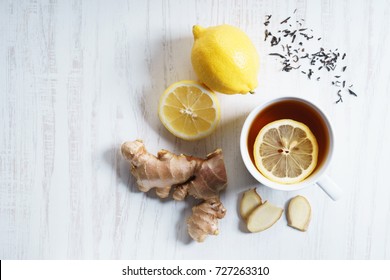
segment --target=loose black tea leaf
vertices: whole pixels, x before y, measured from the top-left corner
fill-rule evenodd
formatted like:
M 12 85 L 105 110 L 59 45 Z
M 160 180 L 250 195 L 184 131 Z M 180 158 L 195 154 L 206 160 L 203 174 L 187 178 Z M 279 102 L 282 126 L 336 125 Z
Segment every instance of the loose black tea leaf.
M 353 90 L 348 89 L 349 94 L 350 94 L 357 97 L 357 94 L 352 91 Z
M 271 46 L 273 46 L 278 45 L 281 39 L 282 38 L 278 38 L 274 36 L 273 35 L 271 42 Z
M 305 33 L 298 33 L 300 34 L 305 38 L 308 40 L 310 40 L 314 38 L 314 36 L 311 36 Z
M 271 20 L 272 15 L 266 15 L 266 19 L 264 23 L 265 27 L 266 25 L 267 27 L 270 22 L 270 18 Z
M 309 71 L 308 75 L 307 75 L 310 80 L 311 78 L 311 77 L 314 72 L 313 73 L 312 69 L 309 69 Z
M 340 102 L 344 102 L 343 101 L 341 94 L 340 95 L 341 90 L 340 89 L 337 93 L 337 94 L 339 98 L 336 102 L 336 104 Z
M 293 35 L 292 42 L 293 43 L 294 43 L 296 36 L 297 35 Z
M 279 23 L 282 24 L 287 23 L 287 21 L 292 17 L 287 17 L 286 19 Z
M 264 41 L 266 41 L 267 40 L 268 36 L 272 36 L 271 32 L 269 32 L 266 28 L 265 33 L 265 37 Z
M 335 81 L 331 83 L 333 84 L 331 85 L 337 86 L 335 87 L 340 87 L 340 81 Z
M 282 58 L 284 58 L 286 57 L 278 53 L 271 53 L 268 55 L 273 56 L 278 56 Z
M 291 50 L 290 52 L 291 46 L 287 45 L 286 44 L 287 55 L 290 56 L 291 56 Z

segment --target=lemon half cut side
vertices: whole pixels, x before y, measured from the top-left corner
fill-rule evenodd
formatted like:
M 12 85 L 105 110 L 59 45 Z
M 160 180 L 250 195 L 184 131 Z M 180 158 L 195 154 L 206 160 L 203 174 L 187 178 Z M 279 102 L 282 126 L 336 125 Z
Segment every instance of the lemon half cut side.
M 162 95 L 159 104 L 159 117 L 164 126 L 174 135 L 182 139 L 189 140 L 197 140 L 205 137 L 211 134 L 216 128 L 220 119 L 220 105 L 215 93 L 201 84 L 194 81 L 180 81 L 169 86 Z

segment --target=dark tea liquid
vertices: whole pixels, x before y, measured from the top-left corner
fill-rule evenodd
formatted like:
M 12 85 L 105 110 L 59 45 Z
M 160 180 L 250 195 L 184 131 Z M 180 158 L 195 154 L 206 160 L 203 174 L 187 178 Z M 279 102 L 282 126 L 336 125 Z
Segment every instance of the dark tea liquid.
M 314 134 L 317 140 L 319 148 L 318 153 L 318 160 L 316 168 L 313 173 L 324 163 L 329 150 L 329 134 L 326 123 L 318 112 L 308 105 L 300 101 L 294 100 L 284 100 L 271 104 L 260 112 L 254 120 L 250 128 L 248 136 L 248 151 L 254 166 L 256 166 L 253 154 L 253 149 L 256 138 L 261 129 L 266 125 L 271 122 L 282 119 L 291 119 L 306 124 Z

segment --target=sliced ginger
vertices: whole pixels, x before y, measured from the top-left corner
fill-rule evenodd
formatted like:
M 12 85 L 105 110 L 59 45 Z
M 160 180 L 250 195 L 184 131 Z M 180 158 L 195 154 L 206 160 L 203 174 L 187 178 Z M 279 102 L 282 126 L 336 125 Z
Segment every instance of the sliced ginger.
M 256 188 L 254 188 L 249 190 L 244 193 L 240 203 L 240 214 L 243 219 L 246 220 L 251 212 L 253 212 L 255 208 L 256 208 L 262 204 L 262 200 L 261 196 L 257 193 Z
M 308 201 L 305 197 L 301 196 L 298 195 L 290 200 L 288 207 L 287 216 L 288 224 L 291 228 L 292 227 L 301 231 L 306 231 L 308 228 L 311 218 L 311 207 Z
M 260 232 L 265 230 L 269 228 L 277 222 L 281 217 L 284 210 L 272 204 L 266 201 L 259 206 L 248 216 L 247 223 L 247 227 L 250 232 Z
M 250 232 L 260 232 L 269 228 L 279 220 L 284 210 L 266 201 L 263 204 L 261 196 L 257 193 L 255 187 L 245 192 L 242 197 L 240 204 L 240 214 L 246 223 L 247 227 Z M 287 214 L 288 225 L 301 231 L 307 231 L 311 218 L 311 206 L 306 198 L 299 195 L 290 200 L 288 207 Z
M 261 196 L 257 192 L 255 188 L 253 188 L 245 192 L 241 200 L 240 205 L 240 214 L 246 223 L 247 227 L 250 232 L 260 232 L 267 229 L 277 222 L 280 218 L 284 210 L 266 201 L 263 204 Z

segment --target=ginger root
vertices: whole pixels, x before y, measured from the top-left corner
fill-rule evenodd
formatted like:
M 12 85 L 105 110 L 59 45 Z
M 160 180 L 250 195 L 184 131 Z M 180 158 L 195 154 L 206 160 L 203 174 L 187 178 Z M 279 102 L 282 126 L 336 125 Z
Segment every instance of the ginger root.
M 207 235 L 218 235 L 219 232 L 218 227 L 218 220 L 224 217 L 226 213 L 226 210 L 222 204 L 218 199 L 209 199 L 198 205 L 192 208 L 192 216 L 189 217 L 187 221 L 188 228 L 188 232 L 191 237 L 198 242 L 203 242 Z
M 139 190 L 147 193 L 150 189 L 155 188 L 157 196 L 164 198 L 168 197 L 172 188 L 174 188 L 173 197 L 176 200 L 183 200 L 188 194 L 203 201 L 198 205 L 193 207 L 192 214 L 187 221 L 189 235 L 196 241 L 201 242 L 210 234 L 214 235 L 218 235 L 218 220 L 225 216 L 226 210 L 220 200 L 219 193 L 227 187 L 227 179 L 222 150 L 218 149 L 212 153 L 208 154 L 205 160 L 200 158 L 181 154 L 177 155 L 165 150 L 159 150 L 157 157 L 147 152 L 143 143 L 141 140 L 124 142 L 121 147 L 122 156 L 131 163 L 131 173 L 136 179 Z

